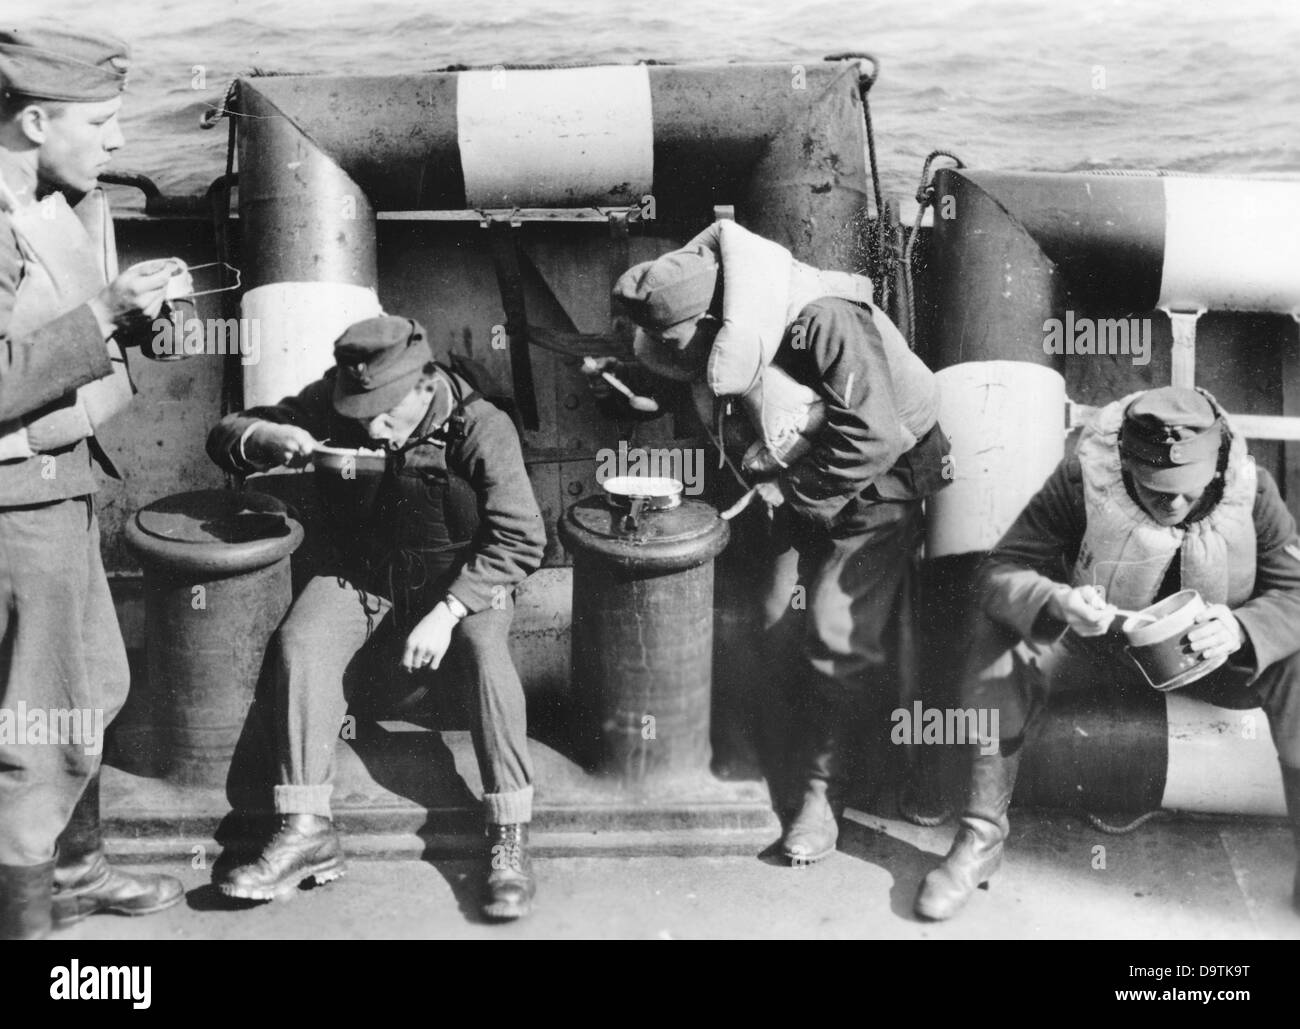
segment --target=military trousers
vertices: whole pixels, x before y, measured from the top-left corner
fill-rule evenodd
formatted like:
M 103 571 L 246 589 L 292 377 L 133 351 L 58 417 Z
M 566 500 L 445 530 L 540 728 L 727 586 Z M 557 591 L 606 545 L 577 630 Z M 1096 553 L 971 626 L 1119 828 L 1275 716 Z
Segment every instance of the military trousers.
M 330 816 L 329 800 L 335 771 L 335 749 L 350 705 L 377 709 L 415 692 L 422 678 L 435 689 L 460 688 L 468 690 L 471 733 L 484 787 L 485 818 L 490 822 L 505 824 L 531 821 L 533 774 L 527 745 L 525 696 L 507 645 L 514 601 L 504 594 L 504 604 L 468 615 L 455 627 L 448 652 L 439 669 L 408 673 L 399 666 L 407 634 L 397 625 L 390 600 L 359 588 L 340 576 L 320 575 L 311 579 L 293 604 L 273 643 L 271 671 L 276 699 L 276 742 L 278 778 L 273 797 L 277 812 Z
M 130 678 L 127 657 L 100 553 L 100 536 L 92 495 L 38 505 L 0 508 L 0 865 L 39 865 L 54 859 L 56 842 L 101 759 L 104 732 L 126 700 Z
M 1023 640 L 1012 630 L 978 613 L 973 619 L 962 684 L 962 706 L 998 712 L 999 735 L 1004 741 L 1022 737 L 1033 712 L 1042 708 L 1053 695 L 1076 690 L 1107 690 L 1119 695 L 1131 690 L 1149 693 L 1152 689 L 1124 650 L 1124 638 L 1115 626 L 1105 635 L 1085 639 L 1070 631 L 1055 642 L 1042 643 Z M 1230 709 L 1264 708 L 1281 763 L 1290 768 L 1300 768 L 1300 654 L 1294 654 L 1263 669 L 1256 677 L 1254 669 L 1231 659 L 1217 670 L 1179 689 L 1178 693 Z
M 851 700 L 876 686 L 873 677 L 881 672 L 890 657 L 886 631 L 895 615 L 900 594 L 910 573 L 921 526 L 921 501 L 882 501 L 864 506 L 852 524 L 825 531 L 792 532 L 793 545 L 776 558 L 764 597 L 764 620 L 768 654 L 783 663 L 787 674 L 799 679 L 797 693 L 835 706 Z

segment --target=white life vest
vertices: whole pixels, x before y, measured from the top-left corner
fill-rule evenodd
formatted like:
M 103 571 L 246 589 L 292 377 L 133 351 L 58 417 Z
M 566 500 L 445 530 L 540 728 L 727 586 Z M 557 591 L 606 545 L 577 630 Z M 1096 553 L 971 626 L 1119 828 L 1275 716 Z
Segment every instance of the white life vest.
M 785 247 L 751 232 L 732 220 L 719 220 L 689 241 L 687 247 L 701 245 L 715 252 L 724 278 L 722 324 L 710 352 L 703 381 L 655 360 L 654 349 L 643 332 L 638 332 L 637 355 L 652 370 L 677 379 L 691 378 L 694 402 L 706 427 L 712 423 L 714 397 L 736 397 L 756 435 L 775 456 L 788 451 L 793 434 L 825 423 L 819 416 L 823 401 L 813 389 L 771 365 L 787 330 L 807 304 L 826 296 L 868 304 L 876 329 L 880 332 L 898 397 L 919 398 L 911 409 L 898 412 L 911 448 L 937 421 L 938 389 L 934 377 L 891 322 L 872 303 L 872 282 L 864 275 L 819 269 L 797 261 Z
M 1256 539 L 1253 516 L 1257 479 L 1254 461 L 1247 453 L 1243 438 L 1234 432 L 1213 397 L 1205 393 L 1223 420 L 1231 442 L 1221 498 L 1209 515 L 1186 526 L 1163 527 L 1147 515 L 1128 493 L 1123 481 L 1118 441 L 1124 410 L 1140 393 L 1134 393 L 1102 408 L 1080 436 L 1077 453 L 1082 472 L 1087 524 L 1071 581 L 1074 586 L 1089 584 L 1103 587 L 1108 603 L 1133 611 L 1152 604 L 1175 554 L 1180 554 L 1181 587 L 1197 589 L 1208 603 L 1240 604 L 1251 596 L 1255 583 Z

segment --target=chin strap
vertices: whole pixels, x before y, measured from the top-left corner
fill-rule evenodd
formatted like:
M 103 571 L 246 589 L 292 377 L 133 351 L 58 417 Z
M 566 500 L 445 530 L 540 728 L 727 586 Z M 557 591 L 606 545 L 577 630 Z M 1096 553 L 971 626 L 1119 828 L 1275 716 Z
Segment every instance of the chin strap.
M 387 464 L 394 472 L 399 471 L 404 462 L 405 455 L 416 447 L 428 444 L 444 446 L 466 436 L 466 421 L 463 412 L 464 407 L 482 395 L 476 391 L 464 394 L 455 374 L 440 370 L 444 381 L 448 384 L 453 400 L 450 412 L 443 421 L 438 420 L 438 397 L 436 389 L 421 420 L 406 441 L 398 446 L 388 445 L 390 460 Z

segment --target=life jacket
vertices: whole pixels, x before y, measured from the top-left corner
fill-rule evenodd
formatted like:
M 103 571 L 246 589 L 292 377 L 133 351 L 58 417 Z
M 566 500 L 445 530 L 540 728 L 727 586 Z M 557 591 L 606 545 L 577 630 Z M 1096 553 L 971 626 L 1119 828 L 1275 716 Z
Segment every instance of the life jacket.
M 354 480 L 317 472 L 315 477 L 336 554 L 347 575 L 370 592 L 392 600 L 397 625 L 409 630 L 440 598 L 462 562 L 463 552 L 472 544 L 478 528 L 478 497 L 471 484 L 447 468 L 446 448 L 466 436 L 466 407 L 483 396 L 461 376 L 439 365 L 435 374 L 435 392 L 424 418 L 404 445 L 389 452 L 382 473 L 357 472 Z
M 1131 394 L 1102 408 L 1082 433 L 1077 449 L 1083 480 L 1087 526 L 1071 578 L 1074 586 L 1089 584 L 1103 587 L 1108 602 L 1124 609 L 1137 610 L 1152 604 L 1176 553 L 1180 555 L 1181 587 L 1197 589 L 1208 603 L 1239 604 L 1250 598 L 1255 584 L 1256 538 L 1253 516 L 1257 479 L 1255 466 L 1240 435 L 1234 433 L 1214 398 L 1202 391 L 1223 419 L 1230 440 L 1221 497 L 1208 515 L 1184 526 L 1163 527 L 1149 517 L 1131 497 L 1123 481 L 1118 441 L 1124 410 L 1140 393 Z
M 705 426 L 715 424 L 715 398 L 736 398 L 753 432 L 735 437 L 739 444 L 760 440 L 780 464 L 788 463 L 795 434 L 813 435 L 824 422 L 824 402 L 810 384 L 798 382 L 772 363 L 789 328 L 806 305 L 826 296 L 851 301 L 868 311 L 884 345 L 897 398 L 912 398 L 912 405 L 898 414 L 912 446 L 938 422 L 938 386 L 932 374 L 885 315 L 872 304 L 872 283 L 867 276 L 813 267 L 796 260 L 786 248 L 729 220 L 718 221 L 692 239 L 686 246 L 703 246 L 715 252 L 723 277 L 722 324 L 712 346 L 702 381 L 656 358 L 656 348 L 645 332 L 638 332 L 635 343 L 638 358 L 653 371 L 671 378 L 692 379 L 692 397 Z M 730 435 L 719 430 L 718 439 Z
M 99 188 L 84 196 L 74 210 L 57 190 L 36 203 L 23 204 L 0 179 L 0 232 L 6 227 L 14 234 L 22 260 L 12 314 L 5 333 L 11 338 L 22 338 L 86 302 L 117 275 L 116 249 L 108 201 Z M 134 392 L 124 354 L 112 340 L 106 345 L 114 366 L 113 374 L 70 392 L 41 409 L 0 425 L 0 506 L 48 502 L 94 492 L 98 488 L 89 464 L 92 454 L 110 476 L 120 478 L 111 460 L 94 438 L 95 429 L 129 402 Z M 57 458 L 56 474 L 48 475 L 44 453 Z

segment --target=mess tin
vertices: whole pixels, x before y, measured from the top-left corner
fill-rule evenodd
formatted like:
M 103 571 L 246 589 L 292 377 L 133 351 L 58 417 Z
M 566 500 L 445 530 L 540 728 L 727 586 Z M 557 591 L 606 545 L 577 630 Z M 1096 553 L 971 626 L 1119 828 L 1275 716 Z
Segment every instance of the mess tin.
M 381 449 L 362 449 L 338 447 L 325 442 L 316 445 L 312 453 L 312 462 L 316 469 L 346 477 L 358 473 L 376 473 L 384 471 L 387 460 L 387 453 Z
M 1125 649 L 1151 687 L 1163 692 L 1179 688 L 1200 679 L 1222 666 L 1227 659 L 1226 654 L 1210 661 L 1202 660 L 1192 648 L 1187 636 L 1195 624 L 1195 618 L 1208 608 L 1197 590 L 1184 589 L 1128 617 L 1123 624 L 1122 630 L 1129 644 Z
M 625 512 L 621 526 L 624 531 L 635 532 L 644 513 L 671 510 L 681 505 L 684 486 L 682 482 L 674 478 L 662 476 L 615 476 L 605 480 L 602 484 L 608 506 L 616 512 Z

